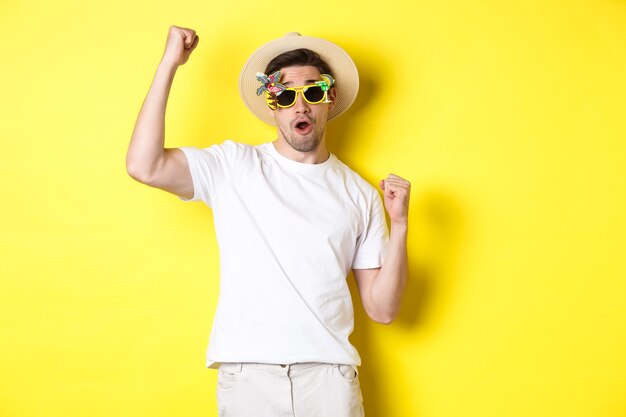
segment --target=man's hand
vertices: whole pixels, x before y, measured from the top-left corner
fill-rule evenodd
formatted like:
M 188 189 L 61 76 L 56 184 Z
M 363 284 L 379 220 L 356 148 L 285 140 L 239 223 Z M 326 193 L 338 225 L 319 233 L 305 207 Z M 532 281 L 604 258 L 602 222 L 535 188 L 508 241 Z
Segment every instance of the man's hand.
M 379 185 L 383 192 L 384 196 L 384 204 L 392 223 L 407 224 L 408 218 L 408 211 L 410 191 L 410 182 L 394 174 L 389 174 L 387 178 L 380 181 Z
M 197 45 L 199 41 L 199 36 L 196 35 L 195 30 L 172 25 L 170 26 L 165 49 L 162 60 L 176 66 L 182 65 L 186 63 L 190 55 Z

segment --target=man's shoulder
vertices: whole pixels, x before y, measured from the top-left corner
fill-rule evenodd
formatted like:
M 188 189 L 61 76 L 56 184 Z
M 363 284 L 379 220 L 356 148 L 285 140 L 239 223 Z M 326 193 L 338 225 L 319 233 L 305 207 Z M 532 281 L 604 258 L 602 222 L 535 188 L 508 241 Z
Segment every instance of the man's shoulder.
M 249 144 L 237 141 L 230 139 L 226 139 L 221 143 L 213 145 L 211 146 L 216 146 L 235 150 L 246 151 L 251 150 L 255 147 L 254 146 Z
M 358 172 L 354 169 L 339 159 L 336 159 L 337 163 L 336 165 L 343 174 L 343 176 L 349 184 L 360 190 L 369 194 L 376 193 L 377 189 L 369 182 Z
M 242 142 L 231 140 L 233 139 L 227 139 L 217 146 L 228 148 L 234 152 L 241 154 L 251 155 L 263 150 L 272 142 L 265 142 L 258 144 L 250 144 Z
M 230 139 L 227 139 L 220 143 L 215 143 L 208 146 L 202 147 L 186 146 L 181 148 L 189 149 L 193 151 L 202 153 L 207 152 L 220 156 L 229 157 L 227 156 L 233 157 L 239 155 L 244 155 L 251 152 L 255 149 L 255 146 Z
M 187 156 L 189 160 L 193 160 L 200 164 L 200 167 L 219 166 L 239 169 L 253 165 L 258 158 L 255 146 L 230 139 L 227 139 L 220 143 L 216 143 L 203 147 L 191 146 L 179 147 Z

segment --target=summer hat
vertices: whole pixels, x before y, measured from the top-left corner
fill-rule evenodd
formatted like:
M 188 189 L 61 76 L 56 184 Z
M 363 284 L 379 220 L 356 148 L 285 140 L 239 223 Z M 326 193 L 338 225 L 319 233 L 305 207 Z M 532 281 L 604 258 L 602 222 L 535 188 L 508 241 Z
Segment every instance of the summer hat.
M 240 94 L 245 104 L 251 112 L 264 122 L 275 126 L 275 120 L 269 111 L 264 97 L 256 95 L 256 91 L 260 84 L 256 77 L 257 72 L 264 72 L 267 65 L 274 57 L 291 50 L 301 48 L 306 48 L 318 53 L 323 60 L 330 66 L 332 76 L 335 80 L 335 86 L 337 90 L 337 97 L 334 107 L 329 113 L 328 120 L 335 118 L 348 109 L 353 103 L 357 95 L 359 87 L 359 80 L 357 68 L 348 54 L 340 47 L 324 39 L 307 36 L 303 36 L 296 32 L 290 32 L 283 37 L 269 42 L 260 47 L 253 53 L 245 64 L 240 74 L 239 85 Z

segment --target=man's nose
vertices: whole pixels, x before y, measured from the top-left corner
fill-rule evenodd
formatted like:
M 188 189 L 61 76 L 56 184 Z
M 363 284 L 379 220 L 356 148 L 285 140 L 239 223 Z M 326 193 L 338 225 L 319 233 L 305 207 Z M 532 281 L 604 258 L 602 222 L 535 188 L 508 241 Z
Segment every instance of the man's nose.
M 302 91 L 299 91 L 296 98 L 296 103 L 293 105 L 296 107 L 296 111 L 298 112 L 307 113 L 310 111 L 309 103 L 304 99 Z

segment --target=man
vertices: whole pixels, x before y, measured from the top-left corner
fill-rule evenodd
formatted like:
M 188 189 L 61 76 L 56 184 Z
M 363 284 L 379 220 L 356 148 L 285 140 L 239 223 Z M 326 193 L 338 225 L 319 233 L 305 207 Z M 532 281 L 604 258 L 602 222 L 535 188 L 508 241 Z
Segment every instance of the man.
M 207 368 L 218 368 L 217 398 L 219 415 L 255 417 L 272 416 L 323 417 L 364 416 L 358 373 L 361 357 L 348 339 L 353 329 L 353 308 L 346 278 L 353 271 L 364 309 L 375 322 L 389 324 L 397 315 L 407 279 L 406 242 L 410 183 L 392 173 L 380 183 L 392 227 L 389 233 L 379 192 L 325 149 L 325 123 L 350 108 L 358 91 L 358 72 L 347 52 L 327 41 L 294 33 L 265 44 L 254 52 L 241 72 L 239 87 L 244 102 L 258 118 L 277 127 L 277 140 L 254 146 L 228 141 L 202 149 L 192 147 L 164 148 L 164 114 L 168 94 L 177 67 L 185 63 L 200 40 L 194 30 L 171 25 L 165 51 L 135 127 L 127 155 L 127 171 L 139 182 L 176 194 L 182 201 L 203 201 L 213 209 L 220 254 L 220 294 L 207 353 Z

